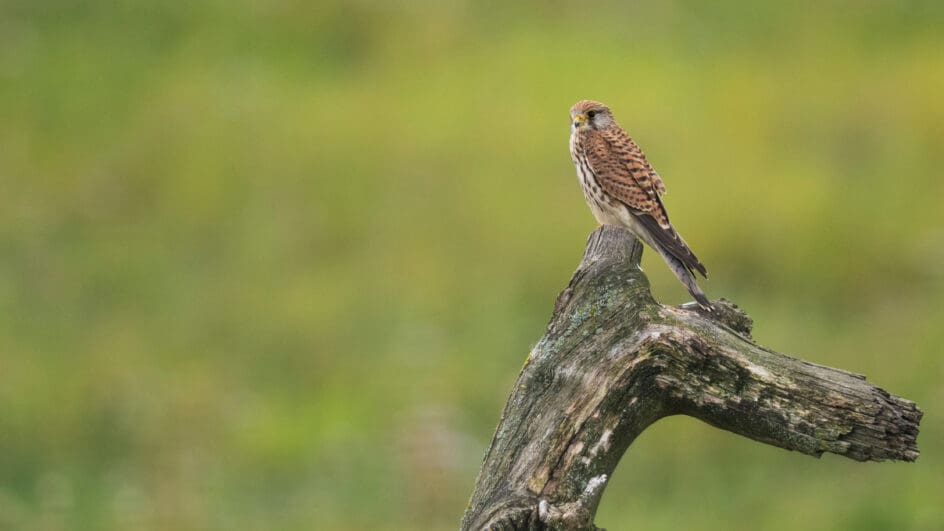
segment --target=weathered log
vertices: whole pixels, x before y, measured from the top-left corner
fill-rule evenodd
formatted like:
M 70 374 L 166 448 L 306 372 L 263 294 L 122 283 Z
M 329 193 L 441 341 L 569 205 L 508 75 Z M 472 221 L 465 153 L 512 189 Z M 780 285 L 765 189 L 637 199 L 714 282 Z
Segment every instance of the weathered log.
M 648 281 L 639 266 L 643 246 L 629 233 L 619 228 L 603 226 L 590 235 L 583 260 L 565 290 L 560 294 L 545 335 L 532 350 L 514 386 L 485 457 L 461 529 L 596 529 L 592 521 L 604 489 L 625 450 L 644 429 L 663 416 L 684 414 L 758 441 L 816 456 L 828 451 L 860 461 L 915 460 L 918 455 L 916 440 L 922 412 L 913 402 L 894 396 L 865 380 L 864 376 L 799 360 L 759 346 L 750 338 L 752 319 L 727 300 L 714 301 L 710 314 L 691 304 L 671 308 L 657 303 L 650 294 Z

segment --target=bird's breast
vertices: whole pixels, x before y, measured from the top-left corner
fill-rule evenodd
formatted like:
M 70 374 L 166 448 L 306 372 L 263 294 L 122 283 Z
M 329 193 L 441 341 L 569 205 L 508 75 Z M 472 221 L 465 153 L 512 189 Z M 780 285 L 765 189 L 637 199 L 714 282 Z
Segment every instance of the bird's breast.
M 571 138 L 571 155 L 576 169 L 578 180 L 581 186 L 585 200 L 596 220 L 601 224 L 618 225 L 623 225 L 621 208 L 618 201 L 611 197 L 605 192 L 590 165 L 586 153 L 580 144 L 579 140 L 574 133 Z

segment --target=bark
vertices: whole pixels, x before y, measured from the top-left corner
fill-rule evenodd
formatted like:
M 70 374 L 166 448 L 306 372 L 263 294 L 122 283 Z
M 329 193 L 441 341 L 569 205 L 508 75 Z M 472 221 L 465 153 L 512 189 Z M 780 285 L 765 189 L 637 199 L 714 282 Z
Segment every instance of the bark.
M 707 313 L 691 303 L 677 307 L 660 306 L 650 295 L 648 281 L 639 267 L 642 245 L 625 230 L 605 225 L 591 234 L 583 260 L 565 290 L 560 294 L 546 332 L 530 354 L 514 386 L 486 455 L 461 525 L 462 529 L 596 529 L 592 520 L 605 487 L 624 452 L 642 431 L 659 418 L 682 413 L 757 441 L 819 457 L 825 451 L 860 461 L 915 460 L 919 454 L 916 442 L 922 411 L 912 402 L 895 396 L 866 381 L 864 376 L 799 360 L 758 345 L 750 336 L 752 320 L 735 305 L 722 299 L 713 303 L 714 311 Z

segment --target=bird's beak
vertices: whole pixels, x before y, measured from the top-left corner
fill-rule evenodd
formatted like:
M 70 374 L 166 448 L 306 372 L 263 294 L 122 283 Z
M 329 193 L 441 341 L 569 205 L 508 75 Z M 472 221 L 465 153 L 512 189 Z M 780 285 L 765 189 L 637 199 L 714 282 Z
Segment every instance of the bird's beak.
M 580 126 L 587 121 L 586 115 L 582 114 L 579 114 L 574 116 L 574 122 L 573 122 L 575 127 L 580 127 Z

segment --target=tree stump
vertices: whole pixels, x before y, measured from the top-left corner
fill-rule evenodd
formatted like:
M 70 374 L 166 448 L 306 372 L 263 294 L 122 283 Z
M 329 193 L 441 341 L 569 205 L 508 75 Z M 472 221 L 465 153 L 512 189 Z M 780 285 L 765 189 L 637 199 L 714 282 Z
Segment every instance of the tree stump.
M 601 496 L 623 453 L 643 430 L 662 417 L 680 413 L 761 442 L 819 457 L 825 451 L 860 461 L 915 460 L 919 454 L 916 442 L 922 411 L 911 401 L 897 397 L 866 381 L 862 375 L 799 360 L 758 345 L 750 338 L 752 320 L 731 302 L 715 301 L 709 314 L 693 303 L 671 308 L 657 303 L 650 294 L 648 280 L 639 266 L 643 246 L 626 230 L 604 225 L 590 235 L 582 261 L 566 289 L 559 295 L 546 333 L 530 353 L 512 391 L 486 455 L 461 526 L 462 530 L 595 529 L 593 518 Z

